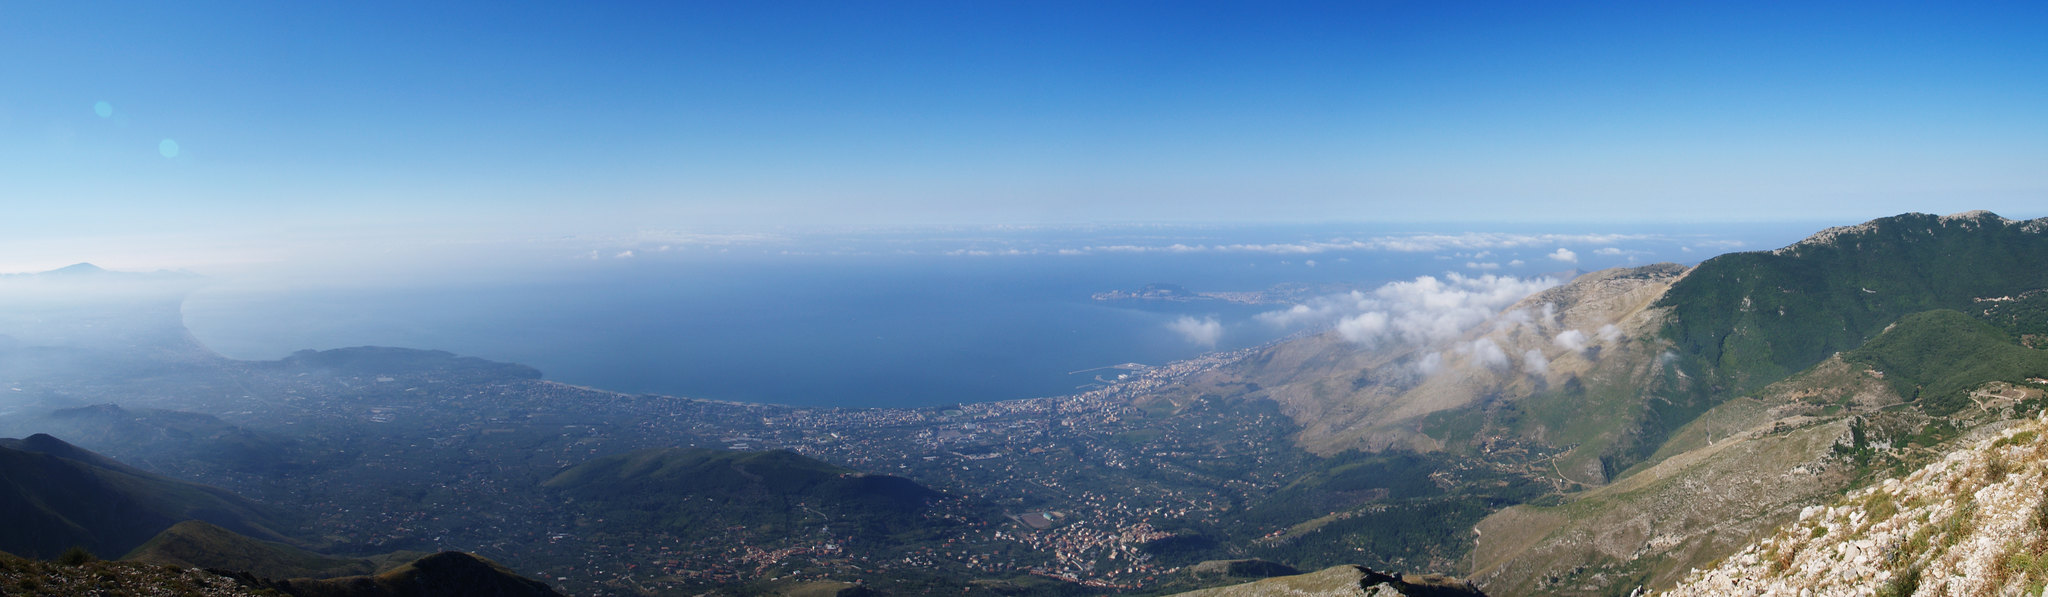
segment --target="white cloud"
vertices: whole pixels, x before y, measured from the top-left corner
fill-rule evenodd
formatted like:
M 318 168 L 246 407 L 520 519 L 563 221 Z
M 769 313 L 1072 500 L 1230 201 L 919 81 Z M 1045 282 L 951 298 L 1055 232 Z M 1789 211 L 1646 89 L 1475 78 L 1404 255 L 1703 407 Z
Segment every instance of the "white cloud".
M 1214 347 L 1220 339 L 1223 332 L 1222 324 L 1213 316 L 1197 319 L 1191 316 L 1182 316 L 1166 325 L 1169 329 L 1183 336 L 1189 343 L 1209 347 Z
M 1575 353 L 1582 353 L 1588 348 L 1587 341 L 1587 335 L 1577 330 L 1566 330 L 1556 335 L 1553 339 L 1553 344 Z
M 1311 259 L 1309 260 L 1305 260 L 1304 264 L 1308 267 L 1316 267 L 1317 263 L 1315 260 Z
M 1527 264 L 1524 260 L 1516 259 L 1508 262 L 1508 266 L 1518 268 Z
M 1560 247 L 1554 252 L 1546 256 L 1551 259 L 1562 262 L 1575 263 L 1579 260 L 1575 252 L 1565 248 Z
M 1534 319 L 1526 309 L 1517 309 L 1502 314 L 1494 321 L 1493 330 L 1498 331 L 1504 331 L 1526 326 L 1534 326 Z
M 1547 375 L 1548 371 L 1548 362 L 1546 358 L 1540 350 L 1532 349 L 1525 352 L 1523 356 L 1523 365 L 1525 372 L 1537 376 Z
M 624 259 L 625 258 L 631 258 L 635 256 L 634 251 L 630 250 L 626 250 L 618 253 L 614 255 L 614 258 Z
M 1612 324 L 1605 324 L 1596 331 L 1597 336 L 1605 343 L 1611 344 L 1619 342 L 1623 336 L 1619 328 Z
M 1549 278 L 1525 279 L 1491 275 L 1469 277 L 1453 273 L 1443 277 L 1425 276 L 1409 281 L 1389 283 L 1368 293 L 1359 291 L 1319 297 L 1287 309 L 1265 312 L 1255 318 L 1281 329 L 1329 324 L 1347 341 L 1376 347 L 1387 344 L 1422 344 L 1450 339 L 1493 318 L 1499 310 L 1535 292 L 1555 286 L 1560 282 Z
M 1615 247 L 1605 247 L 1594 250 L 1594 254 L 1606 256 L 1617 256 L 1626 253 L 1623 250 Z
M 1432 351 L 1421 356 L 1409 363 L 1409 369 L 1418 377 L 1427 377 L 1443 369 L 1443 353 Z
M 1469 269 L 1474 269 L 1486 271 L 1497 270 L 1502 266 L 1498 263 L 1487 262 L 1483 263 L 1479 262 L 1469 262 L 1464 266 Z
M 1505 369 L 1509 363 L 1509 359 L 1505 351 L 1489 339 L 1482 338 L 1458 347 L 1459 352 L 1472 355 L 1477 362 L 1490 369 L 1497 370 Z
M 1322 303 L 1315 307 L 1305 304 L 1298 304 L 1282 310 L 1263 312 L 1254 317 L 1278 328 L 1289 328 L 1307 325 L 1328 319 L 1336 308 L 1333 304 L 1337 300 L 1332 297 L 1323 297 L 1310 301 L 1314 303 Z M 1353 295 L 1359 295 L 1354 291 Z
M 1353 342 L 1370 343 L 1387 334 L 1390 329 L 1390 316 L 1384 312 L 1372 311 L 1341 319 L 1335 326 L 1336 331 L 1343 337 Z

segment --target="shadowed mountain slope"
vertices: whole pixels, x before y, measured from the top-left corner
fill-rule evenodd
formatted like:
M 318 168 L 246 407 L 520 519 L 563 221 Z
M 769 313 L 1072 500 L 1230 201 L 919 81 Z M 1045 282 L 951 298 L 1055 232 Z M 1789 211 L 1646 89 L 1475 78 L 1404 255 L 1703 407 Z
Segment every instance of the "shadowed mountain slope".
M 439 552 L 373 576 L 357 576 L 319 580 L 295 579 L 269 583 L 276 589 L 297 597 L 544 597 L 561 595 L 545 584 L 522 576 L 490 560 L 462 552 Z
M 0 526 L 0 550 L 33 557 L 53 557 L 72 546 L 82 546 L 97 554 L 124 554 L 180 521 L 196 519 L 208 521 L 250 536 L 271 540 L 285 539 L 274 528 L 282 528 L 281 516 L 265 507 L 216 488 L 175 481 L 139 471 L 40 433 L 25 439 L 0 441 L 0 510 L 12 513 L 8 525 Z

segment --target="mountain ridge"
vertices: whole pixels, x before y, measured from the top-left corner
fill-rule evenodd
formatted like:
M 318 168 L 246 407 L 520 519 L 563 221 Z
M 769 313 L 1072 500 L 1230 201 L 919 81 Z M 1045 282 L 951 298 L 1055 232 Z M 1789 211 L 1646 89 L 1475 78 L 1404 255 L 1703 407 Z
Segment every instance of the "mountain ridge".
M 2048 220 L 2016 222 L 1983 211 L 1946 216 L 1907 214 L 1827 230 L 1778 250 L 1721 255 L 1692 268 L 1656 305 L 1666 313 L 1662 331 L 1675 377 L 1644 387 L 1649 422 L 1636 448 L 1609 461 L 1616 477 L 1611 484 L 1565 495 L 1562 506 L 1513 506 L 1482 521 L 1470 573 L 1483 588 L 1503 594 L 1603 594 L 1639 585 L 1657 589 L 1678 581 L 1689 567 L 1711 564 L 1795 516 L 1801 508 L 1864 485 L 1973 429 L 1994 429 L 2014 414 L 2039 413 L 2038 391 L 2014 386 L 2048 370 L 2048 360 L 1984 321 L 2000 306 L 2047 285 Z
M 283 542 L 288 537 L 271 528 L 281 526 L 283 515 L 220 489 L 168 479 L 127 466 L 45 435 L 0 444 L 0 503 L 14 514 L 9 525 L 0 529 L 0 551 L 50 558 L 73 546 L 82 546 L 95 553 L 123 554 L 177 523 L 196 518 L 213 522 L 251 536 Z

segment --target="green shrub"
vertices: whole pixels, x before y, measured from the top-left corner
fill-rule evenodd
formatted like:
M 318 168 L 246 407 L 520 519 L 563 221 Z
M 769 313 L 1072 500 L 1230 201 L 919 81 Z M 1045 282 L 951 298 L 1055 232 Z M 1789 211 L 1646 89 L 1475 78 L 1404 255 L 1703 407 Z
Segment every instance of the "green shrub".
M 1875 593 L 1875 597 L 1908 597 L 1916 592 L 1921 580 L 1921 569 L 1916 566 L 1908 569 L 1894 576 L 1878 589 Z
M 81 566 L 99 559 L 82 546 L 73 546 L 61 554 L 55 561 L 59 564 L 67 566 Z

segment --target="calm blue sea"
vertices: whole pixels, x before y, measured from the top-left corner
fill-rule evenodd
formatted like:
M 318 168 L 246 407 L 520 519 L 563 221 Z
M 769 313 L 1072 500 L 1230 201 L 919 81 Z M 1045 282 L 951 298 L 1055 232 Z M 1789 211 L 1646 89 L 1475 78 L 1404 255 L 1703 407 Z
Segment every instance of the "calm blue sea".
M 1066 394 L 1088 384 L 1096 373 L 1069 373 L 1128 362 L 1155 364 L 1261 343 L 1284 334 L 1251 318 L 1267 306 L 1112 303 L 1093 301 L 1090 294 L 1168 282 L 1197 291 L 1255 291 L 1286 283 L 1349 285 L 1364 289 L 1421 275 L 1526 275 L 1664 260 L 1694 262 L 1740 243 L 1751 249 L 1775 247 L 1799 238 L 1807 228 L 1794 226 L 1743 238 L 1734 230 L 1574 246 L 1576 264 L 1546 258 L 1558 243 L 1488 250 L 1465 248 L 1413 251 L 1217 247 L 1230 245 L 1381 238 L 1414 233 L 1396 230 L 1338 231 L 1317 228 L 1034 233 L 883 241 L 865 238 L 801 245 L 797 252 L 775 243 L 725 252 L 641 249 L 629 260 L 610 250 L 584 267 L 547 267 L 522 276 L 394 284 L 273 287 L 227 284 L 197 292 L 186 304 L 186 322 L 200 340 L 232 358 L 275 359 L 299 349 L 373 345 L 431 348 L 538 367 L 549 379 L 613 390 L 792 405 L 923 406 Z M 1216 319 L 1225 330 L 1216 345 L 1196 344 L 1167 325 L 1184 316 Z M 1208 249 L 1175 251 L 1174 243 Z

